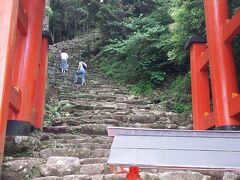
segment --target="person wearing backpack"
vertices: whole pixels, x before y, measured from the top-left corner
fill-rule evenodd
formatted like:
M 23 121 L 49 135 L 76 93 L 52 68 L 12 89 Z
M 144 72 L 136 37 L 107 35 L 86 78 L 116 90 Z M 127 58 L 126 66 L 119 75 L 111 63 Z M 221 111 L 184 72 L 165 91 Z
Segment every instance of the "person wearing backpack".
M 80 61 L 76 72 L 74 78 L 74 83 L 82 85 L 86 84 L 86 80 L 87 64 L 85 62 L 81 61 Z

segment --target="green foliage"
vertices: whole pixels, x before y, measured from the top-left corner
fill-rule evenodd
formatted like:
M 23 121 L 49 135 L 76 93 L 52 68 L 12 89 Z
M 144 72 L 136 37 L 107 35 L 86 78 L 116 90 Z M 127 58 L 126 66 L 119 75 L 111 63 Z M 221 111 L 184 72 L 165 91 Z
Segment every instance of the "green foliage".
M 52 6 L 53 14 L 51 18 L 51 27 L 59 39 L 69 38 L 81 32 L 88 32 L 89 29 L 98 30 L 101 36 L 98 41 L 93 43 L 86 53 L 92 53 L 92 56 L 98 55 L 93 63 L 100 69 L 117 82 L 131 85 L 131 92 L 134 94 L 150 94 L 155 89 L 168 89 L 161 93 L 161 100 L 169 110 L 180 112 L 191 111 L 190 75 L 189 74 L 189 52 L 184 49 L 184 45 L 190 36 L 200 36 L 206 38 L 203 0 L 105 0 L 103 4 L 96 0 L 52 0 Z M 237 65 L 240 61 L 240 39 L 236 38 L 234 44 L 235 54 L 237 58 Z M 240 2 L 235 0 L 229 0 L 230 9 L 232 15 L 240 6 Z M 240 69 L 238 75 L 240 80 Z
M 151 81 L 155 84 L 159 84 L 165 80 L 166 74 L 165 72 L 151 72 Z
M 51 8 L 47 6 L 46 8 L 45 6 L 45 16 L 50 17 L 53 15 L 53 12 Z
M 163 105 L 169 110 L 180 113 L 185 112 L 190 112 L 191 110 L 191 100 L 190 79 L 190 75 L 188 74 L 184 75 L 180 75 L 176 77 L 178 78 L 171 78 L 171 85 L 166 87 L 166 90 L 162 93 L 160 97 L 161 103 Z
M 153 84 L 151 82 L 139 81 L 138 83 L 132 86 L 131 85 L 130 91 L 132 94 L 137 95 L 151 95 L 151 94 L 153 91 Z
M 172 6 L 169 10 L 171 16 L 173 20 L 173 22 L 170 26 L 171 35 L 169 40 L 170 44 L 168 51 L 168 56 L 169 60 L 174 61 L 174 62 L 179 64 L 179 66 L 185 69 L 188 68 L 189 61 L 188 52 L 183 50 L 184 46 L 186 42 L 189 37 L 194 35 L 197 36 L 204 37 L 205 31 L 205 26 L 203 8 L 203 4 L 202 0 L 177 0 L 172 2 Z
M 49 53 L 48 58 L 50 62 L 51 62 L 55 61 L 55 57 L 56 58 L 54 54 L 53 53 Z
M 50 28 L 53 33 L 56 42 L 68 39 L 70 39 L 81 33 L 87 33 L 96 28 L 97 14 L 99 11 L 100 5 L 99 1 L 91 0 L 51 0 L 51 1 L 52 16 L 50 16 Z
M 27 169 L 27 171 L 25 173 L 23 180 L 30 180 L 34 178 L 34 177 L 38 177 L 41 176 L 41 171 L 39 167 L 34 166 L 30 169 Z

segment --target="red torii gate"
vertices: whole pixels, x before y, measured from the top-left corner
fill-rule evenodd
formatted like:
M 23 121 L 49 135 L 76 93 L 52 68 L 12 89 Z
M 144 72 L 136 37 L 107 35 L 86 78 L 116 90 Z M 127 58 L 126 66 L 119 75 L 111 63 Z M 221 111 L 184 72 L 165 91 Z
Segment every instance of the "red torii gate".
M 45 4 L 45 0 L 0 0 L 0 32 L 1 36 L 0 47 L 0 166 L 2 163 L 6 129 L 9 135 L 24 135 L 30 132 L 31 128 L 41 129 L 44 114 L 45 92 L 47 73 L 48 51 L 48 43 L 49 33 L 45 31 L 42 32 Z
M 45 0 L 0 0 L 1 7 L 0 10 L 0 32 L 2 36 L 0 43 L 0 128 L 0 162 L 2 161 L 7 122 L 9 134 L 24 134 L 26 129 L 29 130 L 31 126 L 38 128 L 42 127 L 45 91 L 48 44 L 46 36 L 42 36 L 42 25 L 44 13 Z M 207 32 L 207 46 L 203 43 L 197 41 L 191 44 L 191 67 L 192 81 L 193 103 L 194 129 L 210 129 L 210 128 L 235 130 L 240 129 L 240 121 L 239 117 L 240 113 L 240 98 L 238 86 L 232 44 L 233 39 L 240 31 L 240 10 L 230 19 L 228 11 L 228 0 L 204 0 Z M 132 168 L 132 172 L 129 173 L 128 179 L 137 179 L 135 168 Z M 211 112 L 210 87 L 212 91 L 213 107 Z M 211 78 L 211 88 L 209 84 L 209 73 Z M 135 177 L 131 176 L 133 173 Z
M 207 34 L 207 42 L 197 38 L 191 38 L 185 47 L 190 47 L 192 88 L 193 118 L 194 130 L 201 130 L 214 129 L 223 130 L 240 130 L 240 96 L 237 81 L 237 75 L 232 43 L 235 36 L 240 33 L 240 10 L 238 10 L 232 18 L 229 18 L 228 0 L 204 0 L 204 4 Z M 139 168 L 149 168 L 166 167 L 172 169 L 188 167 L 190 169 L 198 168 L 207 169 L 216 168 L 215 164 L 222 163 L 221 169 L 227 170 L 231 165 L 235 165 L 233 161 L 237 159 L 238 155 L 233 157 L 232 147 L 233 149 L 239 133 L 230 131 L 184 131 L 158 130 L 125 128 L 108 128 L 109 135 L 114 137 L 109 159 L 108 164 L 116 166 L 130 167 L 127 176 L 127 180 L 140 180 Z M 190 152 L 195 155 L 185 158 L 176 158 L 176 154 L 178 150 L 181 155 L 185 153 L 186 157 Z M 165 140 L 175 139 L 179 143 L 179 147 L 175 144 Z M 192 141 L 193 147 L 189 147 L 189 142 L 185 143 L 192 136 Z M 234 170 L 239 169 L 239 161 L 236 161 Z M 224 152 L 227 157 L 220 159 L 224 156 L 217 153 Z M 207 153 L 210 152 L 213 154 L 204 155 L 201 153 Z M 195 165 L 190 163 L 189 159 L 194 161 Z M 217 141 L 217 137 L 221 139 L 215 144 L 213 142 Z M 225 136 L 224 133 L 229 133 L 229 137 Z M 238 147 L 234 153 L 239 153 Z M 201 158 L 209 161 L 203 162 Z M 208 146 L 208 141 L 213 143 Z M 228 145 L 231 140 L 233 145 Z M 213 101 L 213 106 L 211 103 L 211 96 Z M 221 143 L 223 149 L 219 148 Z M 230 160 L 228 162 L 220 160 Z M 205 147 L 201 146 L 206 143 Z M 182 162 L 183 159 L 188 161 Z
M 240 98 L 237 80 L 237 75 L 232 42 L 236 35 L 240 33 L 240 11 L 239 9 L 231 19 L 229 17 L 228 0 L 204 0 L 204 4 L 207 35 L 207 43 L 193 37 L 186 46 L 190 47 L 191 68 L 192 90 L 193 118 L 194 129 L 199 130 L 211 129 L 213 128 L 221 130 L 240 130 Z M 213 103 L 211 106 L 211 99 L 210 94 L 212 94 L 212 99 Z

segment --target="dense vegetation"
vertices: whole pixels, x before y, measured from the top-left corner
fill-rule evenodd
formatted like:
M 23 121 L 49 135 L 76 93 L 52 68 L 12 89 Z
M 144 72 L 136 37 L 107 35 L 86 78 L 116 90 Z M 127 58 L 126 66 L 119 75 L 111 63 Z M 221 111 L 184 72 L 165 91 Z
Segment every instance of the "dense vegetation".
M 99 32 L 100 36 L 99 40 L 91 44 L 87 52 L 93 54 L 95 58 L 93 62 L 109 76 L 118 82 L 130 85 L 130 89 L 132 93 L 137 94 L 154 95 L 156 102 L 160 102 L 171 111 L 182 112 L 191 111 L 191 105 L 189 63 L 189 53 L 183 47 L 189 37 L 194 35 L 205 37 L 205 26 L 202 0 L 110 0 L 102 2 L 95 0 L 52 0 L 51 6 L 53 13 L 51 20 L 51 27 L 58 41 L 67 38 L 71 38 L 78 34 L 94 30 Z M 228 2 L 230 3 L 232 12 L 235 11 L 236 7 L 240 7 L 240 2 L 233 0 Z M 235 47 L 239 47 L 239 40 L 236 40 Z M 239 57 L 240 53 L 235 53 Z

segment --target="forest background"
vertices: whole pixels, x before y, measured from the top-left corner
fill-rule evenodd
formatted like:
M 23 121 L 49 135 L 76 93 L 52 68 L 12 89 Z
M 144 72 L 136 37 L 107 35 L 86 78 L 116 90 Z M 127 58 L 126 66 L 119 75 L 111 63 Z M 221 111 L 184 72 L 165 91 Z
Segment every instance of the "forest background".
M 205 23 L 203 0 L 51 0 L 51 6 L 46 10 L 50 18 L 50 29 L 53 33 L 55 42 L 66 40 L 94 31 L 99 33 L 99 38 L 93 42 L 89 42 L 88 48 L 84 52 L 82 57 L 87 58 L 91 58 L 96 67 L 102 70 L 108 76 L 118 83 L 127 85 L 131 93 L 135 95 L 143 95 L 152 96 L 154 103 L 160 103 L 167 110 L 177 112 L 191 112 L 190 66 L 189 51 L 184 50 L 184 46 L 190 36 L 197 36 L 206 38 Z M 238 66 L 240 71 L 240 38 L 236 38 L 234 42 L 234 50 Z M 240 6 L 240 1 L 236 0 L 229 0 L 230 12 L 232 15 Z M 240 73 L 237 74 L 240 78 Z

